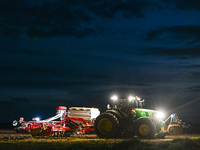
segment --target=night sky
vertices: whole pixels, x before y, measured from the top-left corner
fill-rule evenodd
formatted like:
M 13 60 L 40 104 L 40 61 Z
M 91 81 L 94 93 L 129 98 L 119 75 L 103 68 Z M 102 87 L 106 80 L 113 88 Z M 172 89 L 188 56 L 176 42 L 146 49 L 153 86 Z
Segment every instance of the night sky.
M 105 111 L 107 103 L 111 103 L 110 97 L 114 94 L 121 96 L 127 96 L 130 94 L 140 96 L 146 100 L 146 107 L 166 112 L 166 117 L 175 111 L 181 119 L 189 122 L 200 123 L 200 0 L 194 0 L 82 0 L 20 0 L 16 1 L 10 0 L 0 0 L 0 118 L 0 122 L 8 122 L 23 116 L 25 120 L 29 120 L 33 117 L 39 116 L 44 119 L 52 116 L 56 114 L 56 106 L 63 105 L 68 107 L 75 106 L 96 107 L 100 108 L 101 112 Z

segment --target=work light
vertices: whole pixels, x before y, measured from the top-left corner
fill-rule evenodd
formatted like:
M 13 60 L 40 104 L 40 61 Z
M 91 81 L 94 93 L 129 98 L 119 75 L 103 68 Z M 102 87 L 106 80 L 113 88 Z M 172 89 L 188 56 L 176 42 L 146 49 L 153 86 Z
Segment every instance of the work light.
M 165 115 L 164 114 L 163 112 L 159 112 L 156 114 L 156 118 L 159 119 L 163 119 Z
M 132 101 L 136 99 L 135 98 L 134 96 L 129 96 L 128 99 L 130 103 Z
M 115 101 L 118 100 L 118 97 L 115 95 L 111 97 L 111 100 Z

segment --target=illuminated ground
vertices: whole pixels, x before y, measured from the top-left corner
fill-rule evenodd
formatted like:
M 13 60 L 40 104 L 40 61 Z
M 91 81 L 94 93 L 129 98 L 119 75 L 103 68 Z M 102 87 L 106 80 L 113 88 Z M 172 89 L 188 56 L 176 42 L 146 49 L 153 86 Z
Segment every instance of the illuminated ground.
M 16 131 L 8 130 L 0 130 L 0 137 L 1 141 L 3 139 L 20 139 L 37 138 L 44 138 L 63 139 L 67 137 L 56 137 L 40 136 L 32 137 L 32 135 L 28 134 L 18 134 L 14 132 Z M 188 138 L 192 139 L 200 137 L 200 134 L 183 134 L 181 135 L 168 135 L 164 137 L 166 138 L 162 139 L 144 139 L 141 141 L 170 141 L 177 138 Z M 84 138 L 95 139 L 99 138 L 94 134 L 90 134 L 92 135 L 72 135 L 71 138 Z
M 0 149 L 9 150 L 13 150 L 17 149 L 24 150 L 30 149 L 39 150 L 45 149 L 43 150 L 49 149 L 47 150 L 54 149 L 95 149 L 130 149 L 134 150 L 138 149 L 149 150 L 155 150 L 159 149 L 166 150 L 183 149 L 187 150 L 188 149 L 199 150 L 200 148 L 200 135 L 189 134 L 187 135 L 185 134 L 177 136 L 167 136 L 163 139 L 140 140 L 136 137 L 128 139 L 101 139 L 99 138 L 95 135 L 82 135 L 67 137 L 57 137 L 39 136 L 33 137 L 29 134 L 17 134 L 13 131 L 0 130 Z

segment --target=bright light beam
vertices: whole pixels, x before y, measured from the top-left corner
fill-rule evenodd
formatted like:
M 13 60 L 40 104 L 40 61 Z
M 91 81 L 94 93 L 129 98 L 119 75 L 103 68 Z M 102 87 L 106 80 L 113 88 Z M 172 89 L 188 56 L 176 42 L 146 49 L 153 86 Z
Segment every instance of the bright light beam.
M 115 101 L 118 100 L 118 97 L 115 95 L 111 97 L 111 100 Z
M 129 96 L 128 99 L 130 103 L 132 101 L 136 99 L 135 98 L 134 96 Z
M 186 103 L 173 109 L 169 110 L 170 111 L 174 111 L 175 110 L 186 106 L 199 100 L 200 100 L 200 98 L 199 98 L 197 99 L 196 99 L 192 101 Z

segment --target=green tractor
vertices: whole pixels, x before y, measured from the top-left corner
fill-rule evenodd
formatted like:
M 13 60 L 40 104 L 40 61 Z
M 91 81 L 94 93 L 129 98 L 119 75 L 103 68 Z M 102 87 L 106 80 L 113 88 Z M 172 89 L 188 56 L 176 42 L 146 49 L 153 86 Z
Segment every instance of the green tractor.
M 136 135 L 141 138 L 148 138 L 148 139 L 157 137 L 160 138 L 164 138 L 167 133 L 167 126 L 163 120 L 162 120 L 164 116 L 163 113 L 154 110 L 146 109 L 143 108 L 145 101 L 136 96 L 136 97 L 131 96 L 126 99 L 118 99 L 117 95 L 110 98 L 115 102 L 113 102 L 114 106 L 112 109 L 108 103 L 107 110 L 108 108 L 108 110 L 97 117 L 94 124 L 94 128 L 96 133 L 98 137 L 103 138 L 111 138 L 128 137 Z

